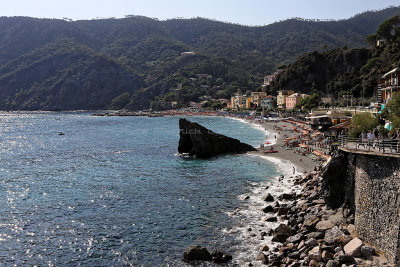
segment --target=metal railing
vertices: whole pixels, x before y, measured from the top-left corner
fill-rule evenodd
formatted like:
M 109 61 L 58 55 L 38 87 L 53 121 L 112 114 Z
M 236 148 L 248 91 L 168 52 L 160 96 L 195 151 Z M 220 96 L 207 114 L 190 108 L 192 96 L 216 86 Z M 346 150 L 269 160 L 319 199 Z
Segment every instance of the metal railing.
M 338 138 L 339 146 L 349 150 L 352 150 L 366 152 L 372 152 L 384 154 L 393 154 L 400 155 L 400 140 L 397 139 L 383 138 L 374 139 L 370 140 L 366 138 L 354 138 L 346 136 L 339 136 Z

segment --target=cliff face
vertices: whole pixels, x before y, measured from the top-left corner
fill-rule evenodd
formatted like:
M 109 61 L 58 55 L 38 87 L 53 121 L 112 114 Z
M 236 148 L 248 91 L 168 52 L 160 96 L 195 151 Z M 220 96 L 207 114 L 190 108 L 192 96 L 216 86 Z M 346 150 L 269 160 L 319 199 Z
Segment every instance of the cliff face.
M 242 143 L 239 140 L 215 133 L 212 131 L 196 123 L 191 122 L 185 119 L 179 119 L 180 137 L 178 151 L 180 153 L 187 153 L 191 156 L 198 158 L 208 158 L 224 154 L 228 154 L 245 153 L 249 151 L 255 151 L 256 149 L 248 144 Z
M 352 161 L 353 161 L 352 156 L 345 153 L 341 153 L 340 151 L 336 151 L 331 160 L 324 170 L 322 174 L 323 179 L 322 186 L 323 193 L 324 199 L 328 208 L 332 209 L 336 209 L 342 206 L 346 201 L 346 203 L 354 214 L 354 173 Z

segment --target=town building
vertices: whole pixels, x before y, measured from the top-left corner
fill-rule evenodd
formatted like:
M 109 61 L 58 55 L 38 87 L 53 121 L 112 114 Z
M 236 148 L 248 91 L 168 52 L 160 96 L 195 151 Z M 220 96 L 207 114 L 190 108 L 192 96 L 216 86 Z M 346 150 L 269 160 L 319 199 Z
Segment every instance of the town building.
M 246 102 L 247 98 L 246 96 L 236 95 L 232 97 L 231 96 L 230 104 L 228 105 L 231 109 L 235 109 L 242 108 L 240 109 L 246 108 Z
M 246 101 L 246 106 L 245 104 L 246 109 L 248 109 L 252 108 L 253 104 L 252 97 L 247 97 L 247 96 L 245 97 Z
M 378 47 L 382 46 L 387 42 L 383 39 L 378 39 L 380 40 L 377 40 L 376 46 Z
M 321 99 L 322 103 L 326 104 L 331 105 L 332 103 L 333 102 L 331 97 L 322 97 Z
M 264 89 L 265 87 L 270 85 L 272 81 L 276 79 L 278 75 L 284 72 L 284 69 L 278 69 L 277 71 L 271 74 L 264 77 L 264 82 L 262 86 Z
M 309 115 L 305 117 L 309 122 L 309 123 L 313 129 L 322 129 L 327 130 L 327 127 L 332 127 L 330 126 L 335 125 L 346 122 L 352 119 L 348 115 L 347 117 L 346 112 L 339 110 L 331 109 L 333 110 L 323 111 L 316 111 Z
M 278 109 L 285 109 L 286 107 L 286 98 L 290 95 L 294 94 L 294 91 L 288 90 L 280 90 L 279 92 L 278 90 L 277 101 L 277 105 Z
M 251 99 L 253 100 L 251 100 L 253 104 L 257 105 L 257 107 L 260 106 L 263 99 L 267 94 L 265 93 L 267 92 L 252 92 L 251 95 Z
M 299 93 L 295 93 L 287 97 L 286 100 L 286 108 L 287 110 L 291 110 L 294 109 L 297 104 L 299 104 L 299 103 L 302 98 L 302 97 Z
M 398 92 L 400 88 L 400 82 L 399 84 L 400 76 L 400 67 L 396 67 L 398 68 L 393 69 L 382 76 L 378 81 L 378 88 L 377 97 L 378 103 L 383 104 L 385 104 L 392 98 L 393 92 Z
M 190 56 L 195 55 L 195 52 L 191 51 L 186 51 L 188 52 L 181 52 L 181 56 Z
M 267 96 L 265 96 L 261 102 L 261 107 L 263 107 L 263 109 L 269 111 L 273 109 L 274 107 L 275 109 L 274 101 L 275 103 L 276 97 L 269 95 Z

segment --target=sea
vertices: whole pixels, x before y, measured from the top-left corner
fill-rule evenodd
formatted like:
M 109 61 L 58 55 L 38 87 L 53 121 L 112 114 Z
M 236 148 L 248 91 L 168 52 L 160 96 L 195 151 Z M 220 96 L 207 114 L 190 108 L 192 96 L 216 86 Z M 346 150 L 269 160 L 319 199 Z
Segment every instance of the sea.
M 201 245 L 207 247 L 210 252 L 214 249 L 224 250 L 234 256 L 229 266 L 240 266 L 254 259 L 256 237 L 249 225 L 258 223 L 260 199 L 251 204 L 254 193 L 262 194 L 265 186 L 282 172 L 278 168 L 280 163 L 252 155 L 227 155 L 205 160 L 184 157 L 177 153 L 179 137 L 179 117 L 97 117 L 88 112 L 2 112 L 0 116 L 0 266 L 187 266 L 182 261 L 183 250 L 190 245 Z M 239 120 L 225 117 L 187 117 L 214 131 L 256 146 L 271 138 L 264 129 Z

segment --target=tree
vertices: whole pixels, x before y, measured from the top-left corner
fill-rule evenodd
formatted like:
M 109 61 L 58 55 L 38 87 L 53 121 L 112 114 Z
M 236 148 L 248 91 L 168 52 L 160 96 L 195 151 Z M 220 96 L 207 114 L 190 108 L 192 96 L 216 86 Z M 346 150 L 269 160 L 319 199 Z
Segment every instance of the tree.
M 297 106 L 297 108 L 302 108 L 304 112 L 305 111 L 308 112 L 317 107 L 322 103 L 320 95 L 316 93 L 313 93 L 312 95 L 300 100 L 300 102 Z
M 369 113 L 364 112 L 364 113 L 357 114 L 352 117 L 352 121 L 351 123 L 349 135 L 353 137 L 359 137 L 362 131 L 367 131 L 372 130 L 379 125 L 378 119 L 375 118 Z
M 390 121 L 392 125 L 392 129 L 396 129 L 400 128 L 400 93 L 394 93 L 391 100 L 389 101 L 382 112 L 382 117 L 389 120 Z
M 369 35 L 366 37 L 366 41 L 371 48 L 372 46 L 372 48 L 376 46 L 377 39 L 377 35 L 375 34 L 371 35 Z
M 394 39 L 400 35 L 400 20 L 399 16 L 395 16 L 383 22 L 379 27 L 377 31 L 377 35 L 389 41 L 393 41 Z
M 114 98 L 111 102 L 111 104 L 109 108 L 115 110 L 121 109 L 125 107 L 130 101 L 130 96 L 128 92 L 126 92 Z

